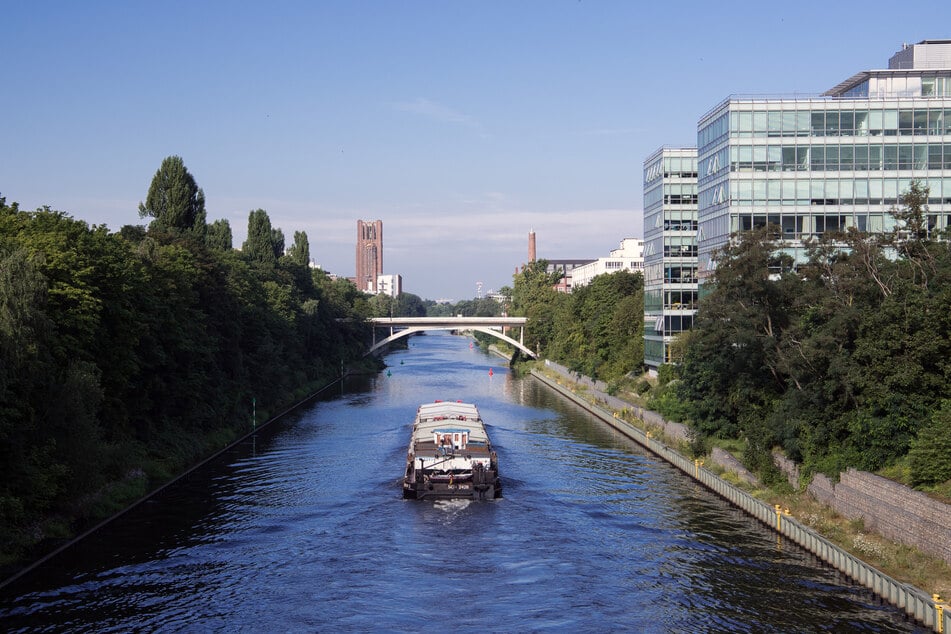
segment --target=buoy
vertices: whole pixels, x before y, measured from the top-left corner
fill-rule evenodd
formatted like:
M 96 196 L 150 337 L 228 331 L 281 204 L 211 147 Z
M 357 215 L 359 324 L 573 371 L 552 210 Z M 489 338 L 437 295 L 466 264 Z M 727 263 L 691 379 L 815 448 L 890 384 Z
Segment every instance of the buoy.
M 388 369 L 387 374 L 388 377 L 391 376 L 391 371 L 389 370 Z
M 488 374 L 489 372 L 489 376 L 493 376 L 494 372 L 493 374 L 493 370 L 494 369 L 490 368 Z

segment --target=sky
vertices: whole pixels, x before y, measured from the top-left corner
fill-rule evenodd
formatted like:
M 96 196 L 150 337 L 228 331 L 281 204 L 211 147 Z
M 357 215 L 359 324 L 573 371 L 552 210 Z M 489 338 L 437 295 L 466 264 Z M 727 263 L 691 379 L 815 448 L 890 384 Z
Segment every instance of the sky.
M 249 211 L 262 208 L 291 244 L 295 230 L 307 232 L 312 258 L 325 270 L 346 277 L 355 275 L 356 220 L 383 220 L 384 273 L 402 275 L 404 290 L 426 299 L 470 299 L 512 284 L 512 274 L 527 261 L 528 232 L 536 232 L 538 258 L 603 258 L 626 237 L 642 237 L 642 161 L 661 146 L 695 146 L 697 120 L 731 94 L 817 95 L 860 70 L 882 68 L 903 43 L 951 38 L 951 2 L 668 2 L 532 0 L 434 2 L 398 1 L 61 2 L 0 0 L 4 44 L 0 65 L 0 195 L 26 209 L 47 206 L 116 231 L 125 224 L 146 224 L 137 211 L 163 158 L 178 154 L 205 193 L 208 220 L 229 219 L 237 248 L 246 238 Z

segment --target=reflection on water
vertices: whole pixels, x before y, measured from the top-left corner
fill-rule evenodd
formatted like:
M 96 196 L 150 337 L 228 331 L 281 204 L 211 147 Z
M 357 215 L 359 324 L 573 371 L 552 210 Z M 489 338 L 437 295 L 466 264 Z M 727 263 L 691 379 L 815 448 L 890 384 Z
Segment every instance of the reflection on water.
M 0 599 L 0 619 L 6 631 L 465 631 L 804 632 L 827 631 L 909 632 L 921 630 L 796 547 L 778 544 L 772 533 L 532 380 L 511 377 L 504 362 L 468 348 L 467 340 L 442 334 L 413 338 L 409 349 L 389 356 L 391 375 L 350 379 L 341 391 L 294 413 L 130 513 L 9 588 Z M 419 403 L 440 398 L 477 402 L 499 454 L 506 497 L 491 502 L 402 500 L 399 484 L 413 416 Z

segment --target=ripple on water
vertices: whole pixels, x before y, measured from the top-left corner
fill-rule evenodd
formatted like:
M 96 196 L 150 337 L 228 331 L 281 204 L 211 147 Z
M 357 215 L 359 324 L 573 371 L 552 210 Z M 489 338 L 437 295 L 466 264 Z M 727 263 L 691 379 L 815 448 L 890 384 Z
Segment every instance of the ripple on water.
M 916 631 L 893 609 L 885 608 L 798 549 L 778 546 L 772 533 L 537 384 L 501 371 L 486 375 L 496 361 L 468 348 L 464 339 L 431 334 L 414 339 L 390 378 L 359 379 L 360 390 L 311 404 L 140 507 L 0 598 L 0 619 L 9 631 L 422 631 L 437 629 L 470 632 L 554 631 L 711 632 Z M 500 455 L 505 498 L 489 502 L 402 500 L 399 483 L 412 416 L 419 402 L 461 397 L 478 403 Z

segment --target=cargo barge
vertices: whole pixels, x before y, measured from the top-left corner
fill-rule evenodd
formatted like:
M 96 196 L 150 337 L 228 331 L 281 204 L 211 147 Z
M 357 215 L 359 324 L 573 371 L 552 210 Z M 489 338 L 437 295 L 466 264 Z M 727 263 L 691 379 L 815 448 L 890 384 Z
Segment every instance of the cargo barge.
M 406 468 L 403 480 L 403 497 L 409 499 L 458 499 L 489 500 L 501 497 L 501 481 L 499 476 L 497 455 L 493 449 L 480 415 L 475 404 L 437 401 L 420 405 L 414 423 L 407 455 Z

